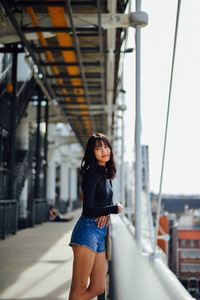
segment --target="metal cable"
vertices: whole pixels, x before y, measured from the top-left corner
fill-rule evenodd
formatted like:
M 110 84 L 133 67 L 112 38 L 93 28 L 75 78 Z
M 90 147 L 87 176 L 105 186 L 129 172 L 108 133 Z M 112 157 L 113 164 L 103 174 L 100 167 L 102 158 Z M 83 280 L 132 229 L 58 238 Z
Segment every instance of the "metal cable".
M 98 18 L 98 28 L 99 46 L 99 52 L 101 56 L 100 64 L 101 68 L 100 76 L 101 80 L 101 87 L 102 91 L 101 102 L 104 107 L 105 104 L 105 96 L 106 98 L 105 91 L 104 75 L 103 72 L 103 59 L 104 55 L 103 42 L 102 23 L 101 16 L 101 9 L 102 11 L 101 4 L 101 0 L 97 0 L 97 4 Z M 106 115 L 107 114 L 103 113 L 103 124 L 106 124 Z M 105 132 L 105 129 L 104 130 Z
M 154 251 L 154 255 L 156 252 L 156 248 L 158 236 L 159 221 L 160 217 L 161 205 L 161 201 L 162 187 L 164 168 L 165 158 L 167 139 L 168 127 L 169 121 L 169 117 L 171 100 L 171 96 L 173 80 L 174 67 L 176 50 L 177 40 L 178 31 L 179 19 L 180 12 L 181 0 L 178 0 L 177 8 L 176 21 L 174 38 L 173 53 L 172 58 L 171 71 L 169 88 L 168 101 L 167 113 L 166 117 L 165 132 L 163 149 L 162 160 L 161 171 L 159 188 L 158 205 L 156 219 L 155 234 Z
M 86 100 L 88 105 L 88 110 L 91 121 L 93 127 L 93 131 L 96 131 L 96 126 L 94 118 L 92 114 L 91 103 L 92 105 L 91 99 L 90 101 L 90 96 L 89 92 L 86 78 L 83 64 L 82 57 L 80 49 L 79 42 L 76 32 L 76 29 L 74 24 L 73 15 L 71 4 L 71 1 L 65 0 L 64 0 L 65 4 L 68 14 L 70 22 L 73 35 L 74 39 L 75 47 L 78 60 L 81 74 L 81 76 L 83 83 L 86 96 Z

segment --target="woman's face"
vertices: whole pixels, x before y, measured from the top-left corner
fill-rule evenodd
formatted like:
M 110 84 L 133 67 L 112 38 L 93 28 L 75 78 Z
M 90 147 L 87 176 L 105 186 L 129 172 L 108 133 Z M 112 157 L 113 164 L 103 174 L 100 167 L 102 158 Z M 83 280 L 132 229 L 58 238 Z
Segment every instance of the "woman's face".
M 106 165 L 106 161 L 107 163 L 110 159 L 110 155 L 111 151 L 109 147 L 102 141 L 100 145 L 96 146 L 95 145 L 94 152 L 95 157 L 97 160 L 99 165 L 104 166 Z

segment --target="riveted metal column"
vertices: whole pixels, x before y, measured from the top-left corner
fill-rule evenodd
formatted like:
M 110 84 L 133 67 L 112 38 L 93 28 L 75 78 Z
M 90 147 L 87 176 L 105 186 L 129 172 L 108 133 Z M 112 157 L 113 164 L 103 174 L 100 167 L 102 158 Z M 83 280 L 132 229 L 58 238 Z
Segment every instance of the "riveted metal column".
M 37 122 L 36 139 L 36 165 L 35 172 L 36 170 L 35 179 L 35 192 L 34 194 L 35 198 L 40 198 L 40 177 L 41 159 L 41 136 L 40 132 L 41 114 L 41 101 L 42 96 L 40 90 L 38 93 L 37 111 Z
M 48 99 L 46 99 L 45 114 L 45 128 L 44 145 L 44 158 L 45 162 L 44 171 L 44 197 L 47 198 L 47 174 L 48 158 L 48 131 L 49 115 L 49 104 Z
M 11 114 L 10 131 L 10 163 L 9 168 L 10 172 L 9 181 L 9 189 L 8 194 L 9 192 L 9 198 L 12 199 L 15 197 L 14 192 L 14 184 L 15 164 L 15 144 L 16 126 L 15 128 L 16 120 L 16 102 L 17 82 L 17 54 L 18 56 L 17 44 L 15 44 L 13 48 L 12 61 L 12 82 L 11 86 L 12 90 L 12 94 L 10 110 Z

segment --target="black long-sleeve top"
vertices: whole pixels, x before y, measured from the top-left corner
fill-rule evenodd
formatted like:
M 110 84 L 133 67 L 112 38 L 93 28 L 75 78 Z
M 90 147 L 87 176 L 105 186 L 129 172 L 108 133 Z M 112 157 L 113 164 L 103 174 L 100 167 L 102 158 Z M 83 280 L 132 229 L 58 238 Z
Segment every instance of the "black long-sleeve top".
M 91 168 L 87 170 L 84 176 L 82 181 L 83 201 L 83 210 L 82 215 L 85 217 L 90 218 L 102 216 L 112 214 L 112 213 L 117 214 L 118 212 L 118 208 L 117 204 L 113 204 L 113 193 L 111 184 L 110 180 L 105 178 L 105 167 L 98 166 L 93 169 Z

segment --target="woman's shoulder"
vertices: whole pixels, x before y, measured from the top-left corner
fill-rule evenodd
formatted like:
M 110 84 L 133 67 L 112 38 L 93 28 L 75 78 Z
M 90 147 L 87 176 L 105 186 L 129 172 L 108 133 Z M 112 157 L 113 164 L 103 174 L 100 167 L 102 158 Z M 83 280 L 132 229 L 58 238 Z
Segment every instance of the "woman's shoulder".
M 105 173 L 105 169 L 102 168 L 98 166 L 96 167 L 90 167 L 86 170 L 84 175 L 83 176 L 83 180 L 91 179 L 95 181 L 100 179 L 100 178 L 104 177 Z
M 84 176 L 82 177 L 85 178 L 93 176 L 95 177 L 99 174 L 98 173 L 97 169 L 93 167 L 89 167 L 85 172 Z

